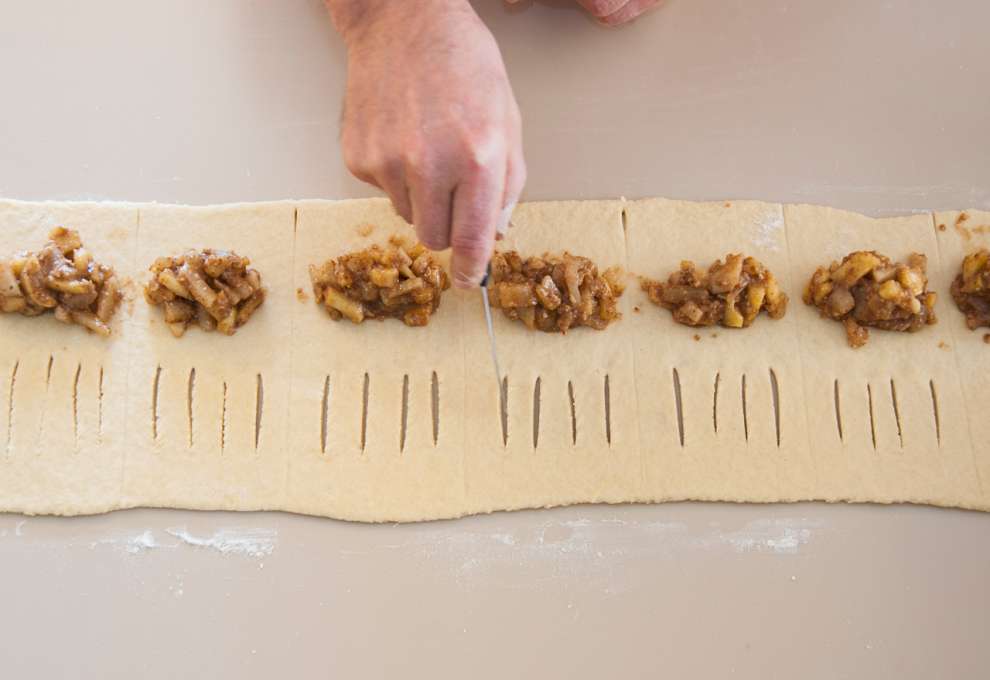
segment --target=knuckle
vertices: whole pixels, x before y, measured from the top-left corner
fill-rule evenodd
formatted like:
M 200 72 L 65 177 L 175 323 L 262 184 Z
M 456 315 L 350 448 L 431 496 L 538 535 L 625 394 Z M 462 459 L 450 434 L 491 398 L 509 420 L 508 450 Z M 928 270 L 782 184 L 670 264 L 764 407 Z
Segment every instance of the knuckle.
M 401 161 L 409 174 L 423 175 L 431 165 L 430 146 L 419 140 L 412 140 L 405 144 L 401 156 Z
M 466 136 L 462 141 L 461 155 L 465 166 L 468 171 L 477 173 L 490 169 L 502 153 L 505 147 L 505 135 L 491 128 L 486 127 Z
M 366 162 L 366 156 L 358 151 L 354 146 L 346 143 L 342 145 L 342 154 L 345 165 L 349 171 L 355 174 L 369 174 L 370 169 Z
M 471 149 L 468 156 L 470 168 L 477 171 L 483 171 L 492 169 L 499 155 L 499 144 L 495 143 L 486 143 L 478 145 Z

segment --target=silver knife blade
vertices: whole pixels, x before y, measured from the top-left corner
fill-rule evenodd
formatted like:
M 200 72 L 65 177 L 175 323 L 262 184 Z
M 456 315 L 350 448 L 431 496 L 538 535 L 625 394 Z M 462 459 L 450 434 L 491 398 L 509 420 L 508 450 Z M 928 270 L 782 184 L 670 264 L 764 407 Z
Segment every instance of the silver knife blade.
M 500 394 L 502 389 L 502 376 L 499 365 L 495 337 L 493 327 L 491 308 L 488 292 L 488 286 L 491 275 L 491 264 L 489 263 L 487 271 L 478 288 L 481 292 L 489 339 L 492 358 Z

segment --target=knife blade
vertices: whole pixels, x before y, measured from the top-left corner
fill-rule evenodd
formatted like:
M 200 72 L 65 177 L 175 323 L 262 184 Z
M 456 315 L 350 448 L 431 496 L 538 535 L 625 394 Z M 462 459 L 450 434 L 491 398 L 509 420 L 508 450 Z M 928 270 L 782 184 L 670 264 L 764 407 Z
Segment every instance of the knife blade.
M 479 289 L 481 292 L 490 345 L 492 359 L 500 395 L 502 391 L 502 376 L 499 365 L 492 318 L 491 308 L 488 291 L 488 287 L 491 277 L 491 263 L 489 262 L 485 275 L 480 283 Z

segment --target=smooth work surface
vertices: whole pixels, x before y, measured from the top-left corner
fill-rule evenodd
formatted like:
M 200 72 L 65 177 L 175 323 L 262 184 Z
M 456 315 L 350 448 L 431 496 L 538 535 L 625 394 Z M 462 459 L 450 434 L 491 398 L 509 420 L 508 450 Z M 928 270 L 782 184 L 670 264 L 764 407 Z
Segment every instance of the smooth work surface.
M 235 515 L 142 510 L 71 520 L 0 515 L 2 676 L 49 677 L 443 677 L 980 678 L 990 666 L 989 516 L 919 507 L 676 505 L 587 508 L 496 515 L 423 525 L 367 526 L 276 514 Z M 526 2 L 508 11 L 496 0 L 475 3 L 500 41 L 524 116 L 530 179 L 525 199 L 666 196 L 693 199 L 746 198 L 827 204 L 874 214 L 990 205 L 987 112 L 990 108 L 990 6 L 975 2 L 677 0 L 625 30 L 601 30 L 564 2 Z M 188 203 L 374 195 L 345 173 L 337 143 L 345 55 L 318 1 L 105 2 L 0 3 L 0 195 L 17 198 L 151 200 Z

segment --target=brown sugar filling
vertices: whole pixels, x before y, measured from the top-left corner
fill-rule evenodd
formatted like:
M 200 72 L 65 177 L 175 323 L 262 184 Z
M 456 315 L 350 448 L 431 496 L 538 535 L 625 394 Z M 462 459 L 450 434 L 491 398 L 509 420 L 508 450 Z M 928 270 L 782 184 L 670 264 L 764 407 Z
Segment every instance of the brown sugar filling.
M 49 233 L 49 242 L 38 252 L 22 252 L 9 259 L 0 259 L 0 312 L 37 316 L 51 311 L 59 321 L 79 325 L 102 336 L 111 335 L 110 323 L 122 298 L 120 281 L 111 267 L 98 263 L 83 245 L 78 232 L 58 226 Z
M 733 328 L 745 328 L 753 323 L 762 310 L 772 319 L 782 318 L 786 313 L 788 297 L 780 288 L 773 274 L 756 259 L 738 254 L 730 254 L 723 260 L 718 260 L 704 272 L 692 262 L 683 260 L 679 270 L 671 274 L 666 283 L 644 278 L 641 285 L 653 303 L 671 311 L 676 322 L 693 327 L 717 325 Z
M 869 327 L 902 332 L 916 332 L 937 321 L 934 310 L 936 294 L 927 289 L 927 257 L 913 252 L 904 263 L 897 263 L 873 251 L 856 251 L 848 255 L 840 262 L 818 268 L 805 289 L 804 300 L 806 304 L 815 306 L 822 316 L 844 323 L 849 346 L 860 347 L 866 344 L 869 338 Z
M 953 299 L 960 310 L 965 315 L 967 326 L 972 330 L 982 327 L 990 327 L 990 250 L 981 249 L 966 256 L 963 261 L 960 272 L 954 280 L 950 290 Z
M 347 254 L 319 265 L 310 265 L 310 275 L 317 304 L 322 304 L 332 319 L 339 320 L 346 318 L 354 323 L 361 323 L 367 319 L 395 318 L 410 326 L 425 326 L 440 305 L 442 293 L 450 287 L 450 280 L 448 275 L 430 252 L 420 243 L 411 244 L 399 238 L 392 238 L 386 247 L 374 245 L 364 250 Z
M 625 289 L 619 268 L 611 268 L 601 272 L 590 259 L 565 252 L 561 255 L 549 254 L 524 258 L 516 251 L 495 253 L 492 260 L 489 293 L 491 304 L 501 309 L 508 318 L 520 321 L 532 330 L 565 334 L 570 329 L 582 326 L 602 330 L 621 317 L 617 302 Z
M 258 271 L 250 267 L 250 260 L 229 251 L 207 249 L 200 251 L 189 251 L 179 257 L 159 257 L 150 268 L 153 277 L 145 287 L 145 298 L 149 304 L 163 309 L 165 321 L 173 335 L 180 338 L 193 323 L 206 332 L 215 330 L 227 335 L 232 335 L 248 322 L 265 300 L 266 290 L 262 285 L 261 276 Z

